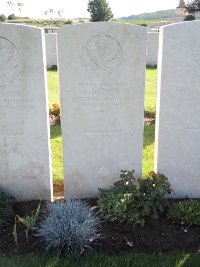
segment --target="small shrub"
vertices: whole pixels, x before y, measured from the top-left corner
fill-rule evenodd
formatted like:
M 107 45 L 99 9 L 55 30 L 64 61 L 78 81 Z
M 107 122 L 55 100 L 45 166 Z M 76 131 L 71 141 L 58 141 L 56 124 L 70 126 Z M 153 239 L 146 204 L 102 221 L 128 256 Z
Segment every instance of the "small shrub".
M 184 200 L 186 201 L 181 201 L 172 205 L 169 209 L 168 214 L 169 219 L 174 223 L 179 224 L 196 225 L 200 225 L 200 201 L 196 200 L 188 200 L 190 201 Z
M 104 218 L 112 222 L 116 221 L 129 223 L 134 225 L 138 224 L 143 226 L 147 217 L 150 217 L 156 219 L 160 216 L 158 215 L 163 212 L 168 205 L 168 203 L 164 196 L 171 193 L 172 191 L 171 187 L 166 177 L 162 174 L 150 173 L 148 179 L 136 179 L 134 176 L 134 170 L 131 171 L 121 171 L 122 173 L 120 176 L 122 180 L 115 182 L 113 187 L 109 190 L 100 189 L 100 194 L 98 203 L 100 211 Z
M 146 64 L 146 69 L 153 69 L 151 70 L 156 69 L 157 69 L 157 65 L 155 64 L 156 65 Z
M 52 106 L 49 110 L 49 115 L 55 115 L 53 116 L 58 117 L 60 114 L 60 108 L 59 104 L 55 103 L 53 104 L 52 105 Z
M 8 225 L 11 221 L 14 216 L 13 208 L 14 202 L 14 198 L 8 194 L 0 190 L 0 230 L 4 228 L 3 227 Z
M 8 16 L 8 20 L 15 20 L 17 17 L 16 18 L 15 14 L 11 14 Z
M 55 250 L 58 252 L 65 252 L 67 251 L 75 253 L 81 253 L 86 248 L 90 248 L 91 241 L 97 237 L 97 232 L 100 222 L 98 218 L 94 212 L 90 210 L 88 206 L 79 200 L 69 200 L 66 202 L 49 203 L 47 206 L 47 211 L 44 215 L 44 220 L 41 224 L 37 234 L 43 238 L 46 246 L 46 250 Z
M 184 19 L 184 21 L 191 21 L 196 19 L 194 15 L 191 14 L 187 15 Z
M 73 24 L 73 21 L 71 20 L 66 20 L 65 19 L 64 24 L 69 24 L 69 25 Z
M 140 191 L 142 195 L 143 197 L 144 195 L 144 206 L 145 214 L 157 220 L 159 216 L 159 212 L 163 212 L 168 206 L 168 202 L 165 196 L 172 193 L 172 189 L 167 177 L 166 178 L 163 174 L 152 172 L 149 173 L 149 178 L 147 179 L 140 179 Z
M 58 70 L 57 65 L 52 65 L 51 67 L 47 67 L 47 70 L 57 70 L 57 68 Z

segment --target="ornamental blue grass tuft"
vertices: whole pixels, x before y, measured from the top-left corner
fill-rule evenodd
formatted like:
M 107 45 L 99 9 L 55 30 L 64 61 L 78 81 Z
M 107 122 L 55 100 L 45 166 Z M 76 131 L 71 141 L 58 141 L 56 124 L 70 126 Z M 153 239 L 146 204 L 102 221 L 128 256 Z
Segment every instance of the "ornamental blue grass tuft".
M 100 221 L 98 217 L 95 212 L 90 209 L 85 203 L 79 200 L 69 200 L 65 202 L 47 203 L 47 210 L 44 215 L 45 215 L 44 221 L 40 225 L 38 231 L 38 235 L 42 237 L 46 246 L 46 251 L 52 250 L 56 250 L 56 252 L 65 252 L 67 251 L 75 253 L 79 253 L 83 252 L 85 248 L 91 248 L 91 242 L 98 236 L 97 233 L 99 229 Z

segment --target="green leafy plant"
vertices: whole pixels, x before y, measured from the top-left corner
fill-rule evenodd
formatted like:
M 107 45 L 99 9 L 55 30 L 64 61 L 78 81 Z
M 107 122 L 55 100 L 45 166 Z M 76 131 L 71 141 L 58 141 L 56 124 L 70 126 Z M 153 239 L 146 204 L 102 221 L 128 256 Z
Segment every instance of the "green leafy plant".
M 153 172 L 149 172 L 149 179 L 140 179 L 140 191 L 143 197 L 144 201 L 144 207 L 146 215 L 156 219 L 159 217 L 159 212 L 163 212 L 168 205 L 168 202 L 165 196 L 172 193 L 172 189 L 167 177 L 166 177 L 162 174 Z
M 41 206 L 41 200 L 36 210 L 35 215 L 34 213 L 30 216 L 25 216 L 24 218 L 17 215 L 15 217 L 15 223 L 13 233 L 16 245 L 18 245 L 18 240 L 17 227 L 17 223 L 21 223 L 26 227 L 25 231 L 27 243 L 28 243 L 30 229 L 31 230 L 33 229 L 38 218 Z
M 184 200 L 186 201 L 181 201 L 177 203 L 175 203 L 169 208 L 168 215 L 169 219 L 174 223 L 179 224 L 196 225 L 200 225 L 200 201 L 198 200 Z
M 0 189 L 0 230 L 4 228 L 3 227 L 8 225 L 11 221 L 14 216 L 13 208 L 15 199 L 11 196 L 8 194 L 4 192 Z
M 134 170 L 130 171 L 131 170 L 122 170 L 120 176 L 121 180 L 115 182 L 113 187 L 110 190 L 100 189 L 99 188 L 100 194 L 98 203 L 100 211 L 104 218 L 112 222 L 116 221 L 129 223 L 134 225 L 138 224 L 140 225 L 144 225 L 146 218 L 149 217 L 156 219 L 160 216 L 158 215 L 163 212 L 168 205 L 168 203 L 164 196 L 173 192 L 166 176 L 152 172 L 149 174 L 149 178 L 145 179 L 136 179 L 134 176 Z

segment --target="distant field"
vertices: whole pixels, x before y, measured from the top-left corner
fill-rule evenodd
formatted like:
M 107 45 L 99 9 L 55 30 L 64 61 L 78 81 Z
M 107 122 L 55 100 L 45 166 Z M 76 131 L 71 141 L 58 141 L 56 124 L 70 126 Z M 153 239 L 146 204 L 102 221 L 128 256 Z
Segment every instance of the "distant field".
M 116 20 L 116 22 L 128 23 L 131 24 L 154 24 L 159 23 L 165 21 L 169 21 L 169 19 L 165 19 L 167 20 Z
M 71 20 L 67 19 L 28 19 L 21 18 L 23 19 L 18 18 L 20 19 L 10 20 L 9 19 L 8 23 L 16 23 L 25 24 L 38 27 L 61 27 L 67 24 L 71 24 L 84 23 L 89 22 L 89 19 L 75 19 Z M 170 19 L 160 20 L 119 20 L 113 19 L 112 22 L 117 22 L 133 24 L 154 24 L 159 23 L 165 21 L 170 21 Z
M 10 23 L 16 23 L 29 25 L 39 27 L 61 27 L 67 24 L 72 24 L 73 22 L 72 20 L 64 19 L 45 19 L 47 20 L 41 19 L 14 19 L 16 20 L 11 20 L 7 22 Z

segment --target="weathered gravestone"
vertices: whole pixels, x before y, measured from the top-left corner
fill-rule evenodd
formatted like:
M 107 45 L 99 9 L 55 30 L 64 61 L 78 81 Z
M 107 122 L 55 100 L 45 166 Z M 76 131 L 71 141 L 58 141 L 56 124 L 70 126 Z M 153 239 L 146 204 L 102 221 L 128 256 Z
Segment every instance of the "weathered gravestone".
M 147 55 L 146 64 L 149 65 L 153 66 L 157 65 L 158 53 L 159 37 L 159 32 L 148 32 L 147 37 Z
M 43 51 L 44 47 L 44 37 L 41 29 L 33 27 L 8 24 L 0 24 L 0 61 L 1 65 L 0 72 L 0 166 L 0 188 L 12 194 L 18 201 L 36 199 L 52 199 L 52 193 L 51 166 L 50 156 L 48 118 L 47 95 L 47 86 L 45 68 L 45 60 Z
M 45 34 L 46 53 L 47 65 L 49 67 L 51 67 L 57 65 L 57 43 L 56 45 L 57 34 L 55 33 L 47 33 L 49 34 Z
M 200 21 L 186 22 L 164 27 L 161 30 L 158 76 L 157 124 L 156 135 L 155 158 L 155 170 L 168 176 L 175 193 L 174 197 L 200 197 L 200 105 Z
M 145 27 L 113 23 L 100 22 L 81 25 L 63 27 L 58 32 L 58 62 L 59 66 L 62 116 L 62 128 L 64 161 L 65 193 L 66 196 L 92 197 L 97 195 L 98 188 L 106 188 L 112 185 L 113 181 L 119 179 L 120 169 L 130 169 L 135 168 L 137 177 L 141 175 L 143 139 L 144 95 L 145 71 L 146 30 Z

